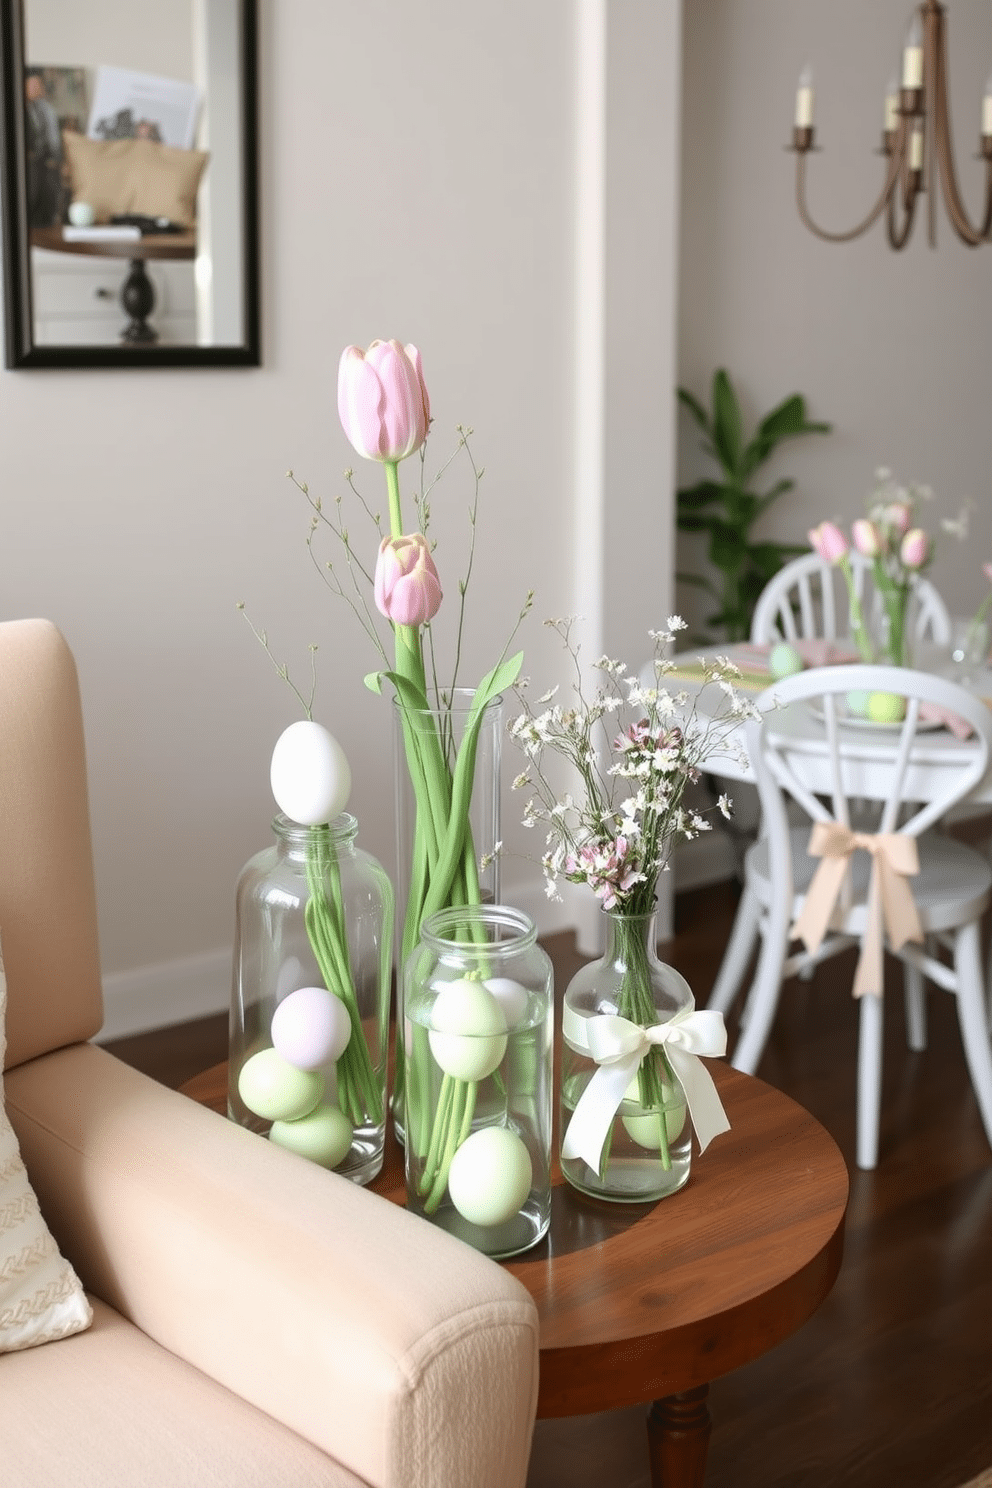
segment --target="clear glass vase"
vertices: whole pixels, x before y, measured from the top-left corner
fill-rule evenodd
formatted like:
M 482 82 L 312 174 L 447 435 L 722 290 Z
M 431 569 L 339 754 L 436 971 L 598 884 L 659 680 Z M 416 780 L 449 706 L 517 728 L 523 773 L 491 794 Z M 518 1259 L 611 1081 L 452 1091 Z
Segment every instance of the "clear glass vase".
M 357 820 L 345 812 L 327 826 L 304 827 L 279 814 L 272 823 L 276 841 L 247 863 L 238 879 L 229 1050 L 228 1110 L 231 1118 L 363 1185 L 379 1172 L 383 1162 L 393 922 L 393 890 L 378 860 L 356 846 Z
M 564 996 L 562 1020 L 563 1045 L 560 1102 L 561 1166 L 563 1175 L 574 1188 L 601 1199 L 632 1202 L 654 1201 L 676 1191 L 687 1182 L 690 1170 L 692 1130 L 683 1089 L 662 1046 L 653 1045 L 630 1074 L 626 1087 L 618 1091 L 619 1105 L 606 1127 L 601 1149 L 580 1155 L 571 1152 L 567 1139 L 574 1114 L 600 1068 L 592 1054 L 588 1028 L 590 1020 L 607 1014 L 647 1029 L 670 1021 L 676 1014 L 693 1007 L 693 995 L 683 976 L 656 957 L 656 914 L 604 913 L 607 943 L 603 958 L 582 968 L 571 980 Z M 599 1099 L 598 1087 L 589 1093 L 589 1103 Z
M 435 809 L 437 781 L 441 782 L 450 802 L 451 783 L 472 717 L 473 690 L 455 688 L 451 705 L 423 710 L 403 710 L 394 700 L 394 797 L 397 863 L 396 894 L 397 1037 L 392 1099 L 393 1127 L 400 1142 L 404 1140 L 403 1094 L 404 1058 L 402 1041 L 401 970 L 419 938 L 424 903 L 431 884 L 427 864 L 428 840 L 446 825 L 450 811 Z M 466 836 L 462 862 L 433 912 L 453 906 L 500 902 L 499 822 L 500 818 L 500 773 L 503 724 L 502 696 L 496 698 L 485 708 L 478 731 L 470 783 Z M 411 753 L 430 770 L 433 761 L 433 793 L 425 793 L 411 768 Z
M 552 1121 L 553 973 L 549 958 L 537 942 L 535 923 L 520 911 L 504 906 L 485 905 L 446 909 L 424 921 L 420 940 L 404 966 L 406 1183 L 408 1208 L 494 1258 L 511 1256 L 532 1247 L 546 1232 L 550 1221 L 550 1158 Z

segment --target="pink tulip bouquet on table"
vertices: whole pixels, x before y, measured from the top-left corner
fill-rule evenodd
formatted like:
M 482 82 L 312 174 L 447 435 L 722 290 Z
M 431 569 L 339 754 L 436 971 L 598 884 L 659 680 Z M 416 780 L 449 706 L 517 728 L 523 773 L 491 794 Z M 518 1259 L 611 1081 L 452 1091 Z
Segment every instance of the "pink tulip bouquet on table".
M 870 497 L 866 516 L 852 522 L 850 542 L 840 527 L 832 521 L 824 521 L 807 533 L 812 548 L 825 562 L 842 570 L 849 596 L 852 637 L 864 662 L 885 661 L 901 666 L 907 660 L 906 618 L 909 596 L 916 576 L 930 564 L 934 553 L 934 541 L 917 522 L 919 504 L 932 498 L 928 488 L 916 484 L 900 488 L 886 468 L 876 471 L 876 488 Z M 855 586 L 850 557 L 851 548 L 870 560 L 885 622 L 881 643 L 874 643 Z M 966 528 L 967 508 L 956 519 L 941 521 L 942 529 L 962 535 Z

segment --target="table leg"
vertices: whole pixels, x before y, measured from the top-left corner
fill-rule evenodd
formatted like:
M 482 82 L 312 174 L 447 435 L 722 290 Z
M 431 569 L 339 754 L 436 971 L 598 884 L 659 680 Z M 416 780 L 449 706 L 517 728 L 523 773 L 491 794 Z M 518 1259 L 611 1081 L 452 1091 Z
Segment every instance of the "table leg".
M 711 1420 L 707 1406 L 708 1384 L 695 1389 L 656 1400 L 649 1411 L 647 1425 L 652 1488 L 703 1488 L 708 1444 L 711 1428 Z

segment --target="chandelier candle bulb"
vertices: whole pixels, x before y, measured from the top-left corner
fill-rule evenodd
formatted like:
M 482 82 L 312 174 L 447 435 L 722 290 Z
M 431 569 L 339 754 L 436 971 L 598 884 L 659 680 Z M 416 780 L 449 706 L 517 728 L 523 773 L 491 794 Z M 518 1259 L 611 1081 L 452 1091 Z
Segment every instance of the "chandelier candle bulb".
M 912 130 L 909 165 L 912 171 L 921 171 L 923 166 L 923 127 L 921 122 L 917 121 Z
M 812 71 L 808 65 L 802 69 L 799 78 L 796 96 L 795 123 L 795 128 L 811 128 L 813 124 L 813 115 L 814 95 Z
M 908 30 L 903 56 L 902 85 L 903 89 L 919 89 L 923 84 L 923 39 L 921 22 L 918 14 L 915 14 Z

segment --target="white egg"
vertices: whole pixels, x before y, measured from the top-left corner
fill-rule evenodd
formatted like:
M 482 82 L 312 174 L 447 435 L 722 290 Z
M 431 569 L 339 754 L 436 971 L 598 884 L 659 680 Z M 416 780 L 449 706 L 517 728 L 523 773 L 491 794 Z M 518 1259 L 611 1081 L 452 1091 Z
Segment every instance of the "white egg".
M 273 795 L 281 811 L 291 820 L 302 825 L 314 826 L 330 822 L 344 810 L 350 794 L 351 774 L 347 759 L 337 740 L 321 725 L 309 720 L 301 720 L 287 727 L 277 741 L 271 758 L 270 781 Z
M 523 1019 L 527 1009 L 529 998 L 528 990 L 518 982 L 509 978 L 498 977 L 485 980 L 483 984 L 499 1003 L 504 1015 L 507 1030 L 515 1028 Z
M 353 1129 L 343 1112 L 335 1105 L 325 1104 L 319 1106 L 307 1116 L 295 1121 L 274 1121 L 269 1133 L 270 1141 L 328 1168 L 336 1168 L 349 1153 L 353 1137 Z
M 319 1074 L 304 1071 L 287 1062 L 273 1047 L 256 1053 L 247 1060 L 239 1073 L 238 1088 L 242 1101 L 249 1110 L 266 1120 L 297 1120 L 309 1114 L 318 1104 L 324 1092 L 324 1080 Z
M 436 1062 L 447 1075 L 466 1081 L 477 1081 L 485 1078 L 499 1066 L 506 1051 L 506 1019 L 500 1003 L 481 982 L 462 978 L 448 984 L 435 1000 L 431 1014 L 432 1030 L 429 1035 L 429 1043 Z
M 640 1105 L 638 1079 L 636 1074 L 626 1089 L 624 1100 L 636 1110 L 622 1116 L 622 1123 L 628 1134 L 637 1145 L 645 1149 L 658 1151 L 660 1147 L 659 1116 L 657 1111 L 647 1111 Z M 685 1103 L 671 1106 L 664 1114 L 668 1141 L 672 1142 L 682 1133 L 686 1119 Z M 670 1085 L 664 1083 L 662 1093 L 664 1102 L 672 1100 L 673 1092 Z
M 474 1132 L 456 1151 L 449 1170 L 448 1191 L 453 1205 L 466 1220 L 482 1227 L 492 1227 L 505 1222 L 520 1210 L 531 1189 L 533 1177 L 532 1161 L 526 1146 L 518 1135 L 506 1128 L 490 1127 Z
M 315 1070 L 327 1063 L 337 1061 L 348 1045 L 352 1030 L 349 1013 L 341 1000 L 324 987 L 300 987 L 291 993 L 277 1006 L 271 1022 L 272 1044 L 285 1060 L 300 1069 Z

